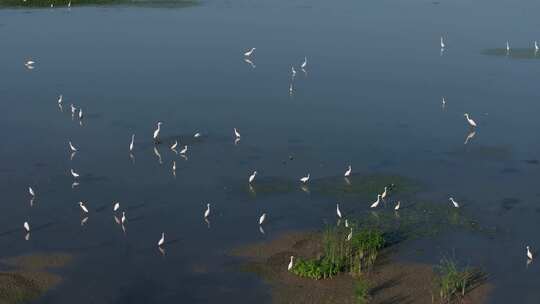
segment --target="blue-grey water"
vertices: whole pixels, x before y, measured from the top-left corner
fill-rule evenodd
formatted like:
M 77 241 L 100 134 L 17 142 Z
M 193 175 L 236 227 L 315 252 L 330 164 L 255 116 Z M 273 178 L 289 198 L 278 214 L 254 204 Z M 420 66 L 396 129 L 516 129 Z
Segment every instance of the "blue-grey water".
M 483 267 L 494 287 L 489 303 L 539 303 L 540 264 L 534 262 L 526 268 L 525 245 L 540 250 L 540 220 L 539 160 L 540 98 L 538 87 L 540 60 L 483 55 L 485 49 L 503 48 L 508 39 L 513 48 L 532 48 L 533 40 L 540 40 L 537 0 L 454 1 L 384 0 L 352 1 L 218 0 L 187 7 L 129 6 L 0 10 L 0 198 L 0 257 L 43 252 L 68 252 L 77 260 L 67 269 L 65 282 L 36 302 L 41 303 L 270 303 L 269 288 L 254 275 L 238 271 L 239 260 L 226 254 L 235 246 L 271 238 L 291 229 L 321 229 L 325 220 L 334 220 L 336 199 L 308 194 L 300 190 L 278 195 L 258 195 L 249 191 L 246 178 L 257 169 L 260 182 L 284 179 L 294 181 L 309 172 L 314 179 L 341 176 L 349 163 L 357 174 L 385 173 L 398 174 L 423 182 L 432 198 L 444 204 L 450 194 L 463 204 L 463 208 L 485 226 L 499 228 L 496 236 L 458 232 L 404 244 L 403 258 L 431 263 L 450 253 L 468 264 Z M 125 234 L 113 219 L 112 201 L 119 201 L 128 218 Z M 162 121 L 161 165 L 153 150 L 152 133 L 157 121 Z M 187 160 L 175 155 L 168 147 L 176 139 L 189 146 Z M 341 204 L 343 213 L 366 210 L 369 202 L 346 201 Z M 475 136 L 463 145 L 470 131 L 463 116 L 467 111 L 479 125 Z M 83 108 L 85 115 L 82 127 L 70 114 L 69 103 Z M 264 236 L 259 232 L 256 220 L 263 211 L 270 215 Z M 80 199 L 91 209 L 86 223 L 81 227 Z M 256 68 L 243 61 L 243 51 L 256 46 L 252 60 Z M 166 233 L 165 256 L 155 247 L 162 231 Z M 289 92 L 291 64 L 298 70 L 292 96 Z M 207 201 L 213 206 L 209 227 L 202 217 Z M 27 219 L 34 229 L 26 242 L 21 224 Z M 80 185 L 72 189 L 71 167 L 81 174 Z M 128 147 L 131 135 L 136 133 L 134 161 L 129 156 Z M 71 161 L 67 141 L 71 140 L 80 150 Z M 27 190 L 29 184 L 39 193 L 32 207 Z M 232 129 L 237 127 L 243 139 L 235 146 Z M 446 36 L 447 50 L 440 54 L 439 36 Z M 27 70 L 23 64 L 30 58 L 36 61 L 35 69 Z M 308 59 L 307 75 L 299 70 L 305 55 Z M 64 95 L 63 113 L 56 104 L 59 93 Z M 171 173 L 172 160 L 177 162 L 176 178 Z M 198 141 L 191 137 L 198 131 L 204 135 Z M 440 107 L 443 95 L 448 105 Z

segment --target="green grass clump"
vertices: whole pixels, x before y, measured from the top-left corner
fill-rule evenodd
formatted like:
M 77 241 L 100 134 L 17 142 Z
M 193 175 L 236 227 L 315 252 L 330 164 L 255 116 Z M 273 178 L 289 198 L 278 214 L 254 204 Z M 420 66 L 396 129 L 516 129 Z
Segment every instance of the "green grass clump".
M 355 299 L 357 304 L 364 304 L 368 303 L 370 297 L 369 296 L 369 291 L 370 289 L 369 282 L 362 277 L 359 277 L 356 284 L 355 291 Z
M 322 279 L 330 278 L 338 274 L 340 270 L 338 265 L 334 264 L 329 258 L 323 257 L 324 258 L 311 260 L 298 259 L 292 270 L 295 274 L 299 276 L 317 280 Z
M 438 266 L 434 267 L 438 276 L 436 281 L 439 292 L 440 303 L 450 303 L 452 299 L 462 297 L 478 283 L 483 278 L 483 274 L 477 269 L 473 269 L 468 267 L 460 268 L 455 260 L 447 258 L 443 258 Z

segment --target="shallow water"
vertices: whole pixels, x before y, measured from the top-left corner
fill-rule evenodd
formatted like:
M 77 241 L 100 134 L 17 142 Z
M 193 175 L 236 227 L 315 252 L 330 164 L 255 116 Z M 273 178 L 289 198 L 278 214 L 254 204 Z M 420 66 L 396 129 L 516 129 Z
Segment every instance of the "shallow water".
M 423 188 L 422 197 L 445 205 L 450 194 L 463 204 L 463 209 L 486 227 L 499 227 L 496 235 L 456 231 L 433 238 L 416 240 L 405 245 L 401 258 L 435 263 L 445 255 L 453 255 L 469 264 L 483 266 L 495 288 L 491 303 L 537 303 L 540 295 L 536 282 L 540 277 L 540 265 L 533 263 L 526 268 L 525 244 L 540 250 L 540 194 L 535 182 L 540 176 L 538 131 L 540 106 L 537 81 L 540 61 L 483 55 L 483 50 L 503 48 L 507 39 L 515 49 L 528 49 L 538 37 L 538 1 L 437 1 L 307 1 L 205 1 L 194 7 L 143 8 L 130 6 L 0 10 L 0 36 L 2 41 L 0 101 L 0 159 L 0 189 L 3 201 L 0 216 L 0 243 L 3 257 L 36 252 L 69 252 L 76 258 L 65 274 L 69 280 L 37 303 L 159 303 L 270 302 L 269 291 L 254 275 L 236 271 L 241 262 L 226 253 L 237 245 L 272 237 L 291 229 L 316 229 L 335 219 L 335 202 L 340 199 L 343 214 L 361 214 L 371 201 L 345 196 L 329 196 L 316 191 L 302 191 L 296 180 L 309 172 L 315 181 L 338 178 L 351 163 L 356 174 L 398 174 L 419 182 Z M 256 168 L 261 185 L 287 186 L 273 193 L 250 191 L 246 179 Z M 151 136 L 158 119 L 164 122 L 162 133 L 165 143 L 158 147 L 163 165 L 154 154 Z M 112 201 L 119 200 L 127 215 L 126 233 L 113 221 Z M 186 161 L 167 148 L 176 138 L 190 146 Z M 470 132 L 462 115 L 467 112 L 480 124 L 475 136 L 463 145 Z M 69 103 L 82 107 L 86 114 L 83 126 L 70 117 Z M 249 47 L 257 47 L 254 58 L 255 69 L 243 61 L 242 53 Z M 77 201 L 84 200 L 91 211 L 83 227 Z M 294 64 L 298 70 L 293 95 L 289 95 L 290 67 Z M 163 230 L 168 238 L 164 257 L 155 246 Z M 264 236 L 259 232 L 257 221 L 263 211 L 269 214 Z M 131 134 L 136 133 L 135 163 L 129 158 L 128 147 Z M 206 202 L 212 203 L 213 211 L 209 227 L 202 217 Z M 72 190 L 71 167 L 81 174 L 80 186 Z M 28 219 L 34 230 L 26 242 L 21 224 Z M 71 162 L 67 142 L 71 139 L 80 150 Z M 31 208 L 27 190 L 31 184 L 39 195 Z M 237 127 L 243 139 L 235 146 L 231 128 Z M 440 54 L 439 35 L 446 36 L 447 50 Z M 29 58 L 36 60 L 35 70 L 27 70 L 23 64 Z M 60 112 L 55 99 L 64 94 L 64 112 Z M 308 56 L 307 76 L 297 67 Z M 176 179 L 171 173 L 172 160 L 177 162 Z M 191 138 L 196 131 L 204 134 L 200 140 Z M 448 100 L 445 108 L 440 107 L 442 95 Z

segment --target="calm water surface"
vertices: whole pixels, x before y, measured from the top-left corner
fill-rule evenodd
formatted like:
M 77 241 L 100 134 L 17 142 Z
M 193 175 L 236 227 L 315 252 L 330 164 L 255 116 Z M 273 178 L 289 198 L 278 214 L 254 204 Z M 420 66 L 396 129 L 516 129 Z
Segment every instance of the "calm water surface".
M 465 210 L 485 226 L 498 228 L 499 233 L 490 236 L 460 232 L 447 233 L 437 238 L 407 243 L 400 254 L 403 259 L 434 263 L 447 253 L 486 271 L 495 287 L 490 303 L 539 303 L 540 264 L 525 265 L 525 244 L 540 250 L 540 191 L 537 186 L 540 167 L 533 161 L 540 158 L 538 76 L 540 72 L 540 60 L 483 55 L 482 50 L 503 47 L 507 39 L 514 48 L 531 48 L 533 39 L 540 40 L 538 13 L 540 2 L 531 0 L 515 1 L 371 1 L 235 1 L 205 1 L 193 7 L 90 7 L 67 9 L 21 9 L 0 11 L 0 80 L 0 158 L 0 242 L 2 257 L 39 252 L 66 252 L 74 254 L 77 262 L 64 271 L 69 280 L 36 303 L 232 303 L 270 302 L 269 290 L 256 276 L 236 271 L 241 262 L 226 255 L 229 250 L 239 245 L 271 238 L 291 229 L 318 229 L 334 217 L 336 198 L 322 197 L 299 190 L 273 195 L 250 193 L 246 178 L 256 169 L 261 182 L 292 181 L 310 172 L 314 180 L 342 175 L 349 162 L 358 174 L 385 173 L 400 174 L 423 182 L 426 196 L 445 205 L 450 194 L 463 204 Z M 113 221 L 112 201 L 119 200 L 128 217 L 126 233 Z M 162 165 L 154 153 L 151 138 L 157 120 L 163 121 L 162 135 L 166 144 L 158 147 Z M 176 139 L 191 146 L 186 161 L 167 148 Z M 368 202 L 342 201 L 343 213 L 359 213 L 367 209 Z M 469 131 L 463 116 L 466 111 L 480 124 L 475 136 L 464 146 Z M 69 103 L 82 107 L 86 115 L 83 127 L 70 117 Z M 263 212 L 270 214 L 265 236 L 258 231 L 257 218 Z M 163 230 L 170 242 L 163 257 L 155 245 Z M 91 211 L 83 227 L 77 201 L 84 200 Z M 242 52 L 255 46 L 254 69 L 243 61 Z M 293 96 L 288 95 L 291 64 L 298 69 Z M 25 242 L 21 224 L 28 219 L 34 228 L 30 240 Z M 208 201 L 214 206 L 209 228 L 201 216 Z M 129 158 L 128 147 L 131 134 L 136 133 L 135 163 Z M 83 175 L 79 187 L 72 189 L 71 167 Z M 30 208 L 27 186 L 34 185 L 39 197 Z M 70 162 L 67 142 L 71 139 L 80 151 Z M 231 128 L 237 127 L 244 137 L 235 146 Z M 439 35 L 446 35 L 447 50 L 440 55 Z M 307 76 L 297 68 L 306 55 L 308 59 Z M 64 113 L 56 106 L 57 95 L 64 94 Z M 30 72 L 23 64 L 29 57 L 38 62 Z M 172 160 L 177 162 L 176 178 L 171 173 Z M 199 141 L 191 137 L 196 131 L 204 135 Z M 447 108 L 441 109 L 441 97 L 446 96 Z

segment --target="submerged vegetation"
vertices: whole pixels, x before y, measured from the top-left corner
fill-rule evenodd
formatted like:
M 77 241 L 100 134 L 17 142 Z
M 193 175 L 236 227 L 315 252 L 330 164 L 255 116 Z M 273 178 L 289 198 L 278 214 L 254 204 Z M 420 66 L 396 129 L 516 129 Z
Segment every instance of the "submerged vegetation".
M 441 303 L 449 303 L 454 299 L 462 297 L 484 279 L 484 274 L 479 270 L 468 267 L 460 268 L 455 260 L 448 258 L 443 258 L 440 263 L 435 269 L 437 274 L 436 285 L 438 292 L 439 299 Z

